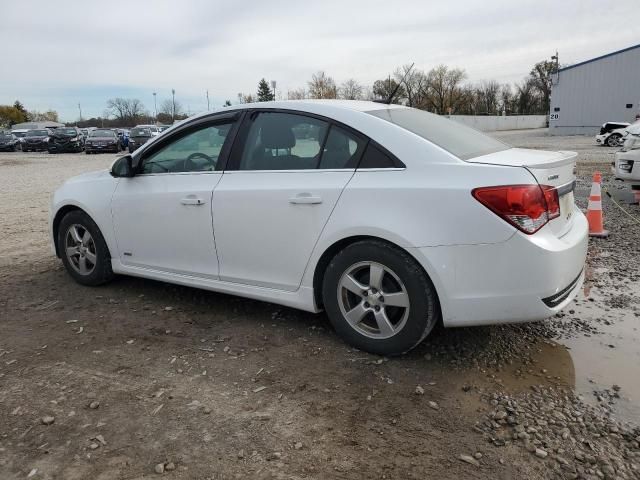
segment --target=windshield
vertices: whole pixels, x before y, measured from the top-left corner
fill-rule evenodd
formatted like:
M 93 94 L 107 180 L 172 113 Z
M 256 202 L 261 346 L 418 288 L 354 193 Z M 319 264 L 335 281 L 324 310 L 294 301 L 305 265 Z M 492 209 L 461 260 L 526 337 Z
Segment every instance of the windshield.
M 506 150 L 511 147 L 479 131 L 441 116 L 421 110 L 410 108 L 391 108 L 366 112 L 414 133 L 419 136 L 440 147 L 459 158 L 464 160 L 491 153 Z
M 149 128 L 133 128 L 131 131 L 130 136 L 151 136 L 151 132 Z
M 89 135 L 89 137 L 112 137 L 114 136 L 114 132 L 110 130 L 93 130 Z
M 57 134 L 68 135 L 76 135 L 76 130 L 72 128 L 59 128 L 55 130 L 56 135 Z
M 49 135 L 49 131 L 47 130 L 32 130 L 26 133 L 27 138 L 28 137 L 43 136 L 47 136 Z

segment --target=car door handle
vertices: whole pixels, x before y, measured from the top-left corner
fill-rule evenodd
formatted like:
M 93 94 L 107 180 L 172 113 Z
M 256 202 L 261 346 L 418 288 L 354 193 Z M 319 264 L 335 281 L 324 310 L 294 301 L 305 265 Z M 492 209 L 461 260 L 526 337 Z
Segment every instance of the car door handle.
M 194 206 L 202 205 L 205 203 L 202 199 L 194 196 L 189 196 L 182 198 L 180 202 L 184 205 L 196 205 Z
M 320 196 L 316 196 L 307 192 L 303 192 L 305 193 L 300 193 L 295 195 L 289 198 L 289 202 L 292 204 L 319 204 L 323 202 Z

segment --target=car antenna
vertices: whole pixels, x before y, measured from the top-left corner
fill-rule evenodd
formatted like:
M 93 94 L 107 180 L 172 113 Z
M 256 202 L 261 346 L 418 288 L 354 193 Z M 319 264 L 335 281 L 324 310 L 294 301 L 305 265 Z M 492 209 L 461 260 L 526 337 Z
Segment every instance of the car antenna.
M 387 105 L 391 104 L 401 85 L 405 80 L 407 75 L 409 74 L 415 64 L 415 62 L 413 62 L 407 70 L 400 81 L 396 86 L 387 99 L 381 100 L 383 99 L 374 100 L 374 102 L 379 103 L 387 104 Z

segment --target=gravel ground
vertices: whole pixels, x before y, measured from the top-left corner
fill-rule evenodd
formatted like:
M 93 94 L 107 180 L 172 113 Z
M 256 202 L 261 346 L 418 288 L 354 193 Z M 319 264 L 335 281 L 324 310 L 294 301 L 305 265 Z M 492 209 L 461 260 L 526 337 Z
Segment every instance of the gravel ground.
M 108 166 L 114 155 L 61 155 L 0 153 L 0 229 L 0 478 L 46 479 L 225 478 L 640 478 L 640 399 L 639 304 L 638 226 L 606 197 L 603 202 L 610 239 L 591 241 L 588 281 L 577 302 L 553 319 L 533 324 L 435 331 L 424 344 L 403 358 L 385 359 L 350 349 L 335 336 L 325 317 L 258 302 L 140 279 L 119 278 L 105 287 L 89 289 L 73 283 L 49 250 L 47 232 L 48 196 L 68 176 Z M 495 134 L 515 146 L 579 151 L 577 202 L 584 207 L 594 169 L 608 173 L 609 149 L 593 146 L 591 137 L 550 137 L 542 130 Z M 623 189 L 605 177 L 604 187 L 615 195 Z M 639 206 L 623 206 L 635 218 L 640 218 Z

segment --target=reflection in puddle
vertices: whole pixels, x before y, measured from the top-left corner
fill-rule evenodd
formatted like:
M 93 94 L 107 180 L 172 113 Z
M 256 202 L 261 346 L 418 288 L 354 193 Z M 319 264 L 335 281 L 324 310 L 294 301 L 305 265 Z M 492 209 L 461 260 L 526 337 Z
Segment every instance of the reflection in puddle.
M 627 297 L 632 301 L 617 308 L 606 306 L 613 303 L 615 296 L 607 300 L 600 296 L 598 290 L 592 283 L 593 270 L 589 267 L 584 288 L 572 306 L 568 307 L 573 313 L 558 321 L 571 322 L 573 317 L 584 320 L 596 327 L 599 333 L 594 335 L 584 333 L 557 340 L 558 344 L 554 347 L 554 342 L 550 342 L 535 359 L 538 366 L 551 374 L 555 371 L 558 379 L 574 387 L 577 393 L 583 395 L 586 402 L 596 404 L 597 400 L 594 391 L 614 390 L 612 386 L 620 387 L 619 396 L 614 402 L 613 411 L 621 420 L 637 423 L 640 416 L 640 324 L 633 301 L 640 296 L 635 293 Z

